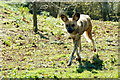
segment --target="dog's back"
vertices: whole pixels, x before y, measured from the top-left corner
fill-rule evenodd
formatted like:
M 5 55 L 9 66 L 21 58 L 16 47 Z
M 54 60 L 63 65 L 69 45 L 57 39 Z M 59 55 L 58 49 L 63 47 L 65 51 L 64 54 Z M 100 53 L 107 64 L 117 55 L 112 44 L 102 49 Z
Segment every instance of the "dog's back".
M 82 14 L 81 13 L 80 18 L 77 23 L 78 25 L 84 29 L 84 31 L 85 31 L 90 28 L 92 27 L 91 20 L 91 18 L 87 15 Z

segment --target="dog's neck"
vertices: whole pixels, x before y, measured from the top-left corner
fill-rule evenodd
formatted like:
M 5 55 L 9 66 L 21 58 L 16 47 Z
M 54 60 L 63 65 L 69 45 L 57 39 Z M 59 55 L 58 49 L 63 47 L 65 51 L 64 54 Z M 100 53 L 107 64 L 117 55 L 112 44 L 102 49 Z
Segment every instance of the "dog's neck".
M 70 34 L 73 35 L 77 35 L 77 34 L 81 35 L 85 32 L 84 31 L 81 26 L 80 24 L 80 26 L 78 25 L 77 29 L 72 33 Z

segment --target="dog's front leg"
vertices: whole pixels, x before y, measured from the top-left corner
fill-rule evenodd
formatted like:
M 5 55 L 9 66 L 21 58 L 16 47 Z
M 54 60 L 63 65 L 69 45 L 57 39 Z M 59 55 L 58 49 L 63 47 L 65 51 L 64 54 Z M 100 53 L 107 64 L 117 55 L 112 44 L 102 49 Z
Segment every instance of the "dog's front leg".
M 78 47 L 76 51 L 77 56 L 76 60 L 81 64 L 81 58 L 80 54 L 81 50 L 81 35 L 80 38 L 79 38 L 77 46 L 79 46 L 79 53 L 78 51 Z
M 73 40 L 74 48 L 72 53 L 71 54 L 70 59 L 67 66 L 71 66 L 73 57 L 75 52 L 77 49 L 77 47 L 78 41 Z

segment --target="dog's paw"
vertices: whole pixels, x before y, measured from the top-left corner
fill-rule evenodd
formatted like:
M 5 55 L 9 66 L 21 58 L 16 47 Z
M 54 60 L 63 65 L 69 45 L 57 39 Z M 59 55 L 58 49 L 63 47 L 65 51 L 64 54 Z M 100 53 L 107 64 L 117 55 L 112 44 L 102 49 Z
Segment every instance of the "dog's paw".
M 90 51 L 97 52 L 97 50 L 95 49 L 93 49 Z
M 81 61 L 81 58 L 76 58 L 76 61 Z
M 95 49 L 92 50 L 95 52 L 97 52 L 97 50 Z
M 76 62 L 77 60 L 81 66 L 82 64 L 81 58 L 76 58 Z
M 71 66 L 72 63 L 68 63 L 67 66 Z

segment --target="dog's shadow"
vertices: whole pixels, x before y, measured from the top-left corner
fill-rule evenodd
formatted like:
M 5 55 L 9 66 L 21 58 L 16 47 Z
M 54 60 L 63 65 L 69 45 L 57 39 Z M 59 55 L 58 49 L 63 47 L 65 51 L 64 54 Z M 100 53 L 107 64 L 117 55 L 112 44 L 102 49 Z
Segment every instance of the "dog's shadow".
M 92 70 L 102 70 L 104 68 L 103 64 L 103 60 L 100 60 L 98 53 L 97 55 L 96 53 L 93 57 L 91 62 L 88 60 L 83 60 L 81 61 L 81 65 L 79 65 L 78 69 L 77 67 L 77 72 L 80 73 L 84 72 L 85 70 L 90 71 L 93 73 L 98 73 Z

